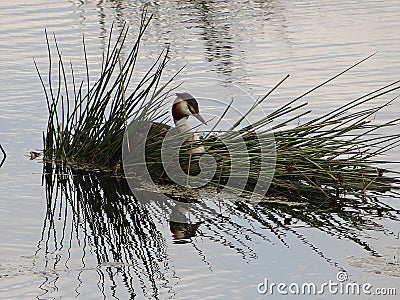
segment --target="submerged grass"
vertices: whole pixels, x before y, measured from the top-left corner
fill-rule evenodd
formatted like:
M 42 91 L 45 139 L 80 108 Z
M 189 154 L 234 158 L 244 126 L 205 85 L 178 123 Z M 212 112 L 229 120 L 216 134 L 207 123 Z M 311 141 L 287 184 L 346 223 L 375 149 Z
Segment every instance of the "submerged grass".
M 311 110 L 307 110 L 307 103 L 299 103 L 304 97 L 365 61 L 367 57 L 294 99 L 263 118 L 246 127 L 241 126 L 242 121 L 276 89 L 286 80 L 288 76 L 279 81 L 275 87 L 257 102 L 227 131 L 216 136 L 213 131 L 217 125 L 200 142 L 214 158 L 217 164 L 215 175 L 211 183 L 218 188 L 233 177 L 246 177 L 246 189 L 252 189 L 260 176 L 259 166 L 264 155 L 260 148 L 263 143 L 268 143 L 273 134 L 276 148 L 276 160 L 275 173 L 269 190 L 271 194 L 319 205 L 333 199 L 342 201 L 353 197 L 363 198 L 368 191 L 381 193 L 397 187 L 399 182 L 394 171 L 389 177 L 384 167 L 385 161 L 377 161 L 378 156 L 399 145 L 400 134 L 382 136 L 377 134 L 378 129 L 396 125 L 399 118 L 379 125 L 372 121 L 376 113 L 390 105 L 398 96 L 393 96 L 391 100 L 382 105 L 368 105 L 377 98 L 393 94 L 400 89 L 400 81 L 393 82 L 347 103 L 323 115 L 312 119 L 304 124 L 289 127 L 292 121 L 311 114 Z M 102 68 L 98 79 L 91 85 L 85 44 L 83 40 L 87 81 L 77 82 L 72 65 L 68 74 L 55 37 L 53 51 L 47 32 L 46 36 L 50 68 L 46 80 L 35 63 L 46 97 L 49 116 L 46 131 L 43 135 L 45 161 L 68 164 L 74 168 L 122 173 L 122 156 L 121 152 L 124 133 L 129 120 L 157 121 L 162 124 L 167 118 L 166 99 L 174 88 L 170 88 L 172 78 L 161 84 L 162 74 L 168 60 L 168 49 L 164 50 L 139 81 L 132 80 L 139 55 L 140 42 L 151 19 L 144 13 L 139 27 L 137 39 L 124 59 L 121 51 L 126 45 L 128 27 L 124 26 L 113 45 L 111 31 L 107 48 L 103 56 Z M 147 166 L 155 179 L 162 177 L 163 169 L 160 159 L 160 140 L 155 138 L 156 142 L 146 143 Z M 251 160 L 250 168 L 232 170 L 232 157 L 223 140 L 245 142 L 245 149 L 238 147 Z M 195 165 L 200 156 L 194 155 L 181 158 Z M 155 126 L 150 133 L 153 137 L 166 135 Z M 56 66 L 57 85 L 52 84 L 54 62 Z M 230 109 L 231 102 L 221 117 Z

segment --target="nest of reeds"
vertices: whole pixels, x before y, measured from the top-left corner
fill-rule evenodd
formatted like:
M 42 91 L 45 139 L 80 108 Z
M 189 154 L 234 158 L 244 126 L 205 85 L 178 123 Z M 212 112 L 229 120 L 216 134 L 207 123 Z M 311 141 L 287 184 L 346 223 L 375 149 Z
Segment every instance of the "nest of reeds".
M 307 103 L 299 103 L 305 96 L 360 64 L 368 57 L 322 83 L 249 126 L 241 127 L 241 122 L 256 106 L 261 104 L 286 78 L 282 80 L 226 132 L 217 134 L 211 131 L 200 143 L 216 162 L 215 173 L 209 183 L 218 189 L 233 177 L 246 181 L 243 190 L 252 190 L 260 178 L 260 164 L 264 157 L 260 145 L 273 139 L 275 144 L 275 158 L 274 175 L 270 182 L 269 193 L 277 196 L 320 204 L 330 199 L 346 199 L 350 197 L 363 197 L 367 191 L 382 193 L 398 187 L 398 178 L 383 167 L 386 161 L 380 161 L 376 158 L 399 144 L 400 134 L 380 136 L 375 133 L 383 127 L 394 126 L 398 118 L 380 125 L 372 122 L 373 116 L 396 99 L 395 95 L 385 104 L 371 107 L 371 102 L 378 97 L 393 94 L 400 89 L 399 81 L 390 83 L 310 121 L 288 128 L 287 123 L 313 113 L 307 109 Z M 128 35 L 128 26 L 123 27 L 114 43 L 112 29 L 103 59 L 100 75 L 94 83 L 89 82 L 88 62 L 84 42 L 83 46 L 87 76 L 86 80 L 79 81 L 75 78 L 72 63 L 67 70 L 55 37 L 53 44 L 46 35 L 50 65 L 47 80 L 37 69 L 46 97 L 49 116 L 46 131 L 43 135 L 45 161 L 66 164 L 73 168 L 122 174 L 122 150 L 124 135 L 129 123 L 136 120 L 164 124 L 169 117 L 168 98 L 174 89 L 171 85 L 174 77 L 162 81 L 162 75 L 168 61 L 168 49 L 164 50 L 139 80 L 134 78 L 141 40 L 152 18 L 143 13 L 136 40 L 128 53 L 122 54 Z M 148 140 L 160 138 L 155 142 L 145 142 L 146 166 L 154 180 L 162 182 L 168 181 L 168 176 L 164 176 L 163 164 L 161 160 L 160 145 L 165 134 L 163 127 L 153 126 L 150 131 Z M 239 168 L 232 172 L 233 155 L 223 142 L 228 139 L 234 143 L 236 138 L 243 146 L 240 151 L 245 151 L 250 163 L 243 172 Z M 201 155 L 188 155 L 183 146 L 180 157 L 183 166 L 198 166 Z M 52 83 L 55 71 L 59 82 Z M 223 118 L 230 105 L 220 117 Z

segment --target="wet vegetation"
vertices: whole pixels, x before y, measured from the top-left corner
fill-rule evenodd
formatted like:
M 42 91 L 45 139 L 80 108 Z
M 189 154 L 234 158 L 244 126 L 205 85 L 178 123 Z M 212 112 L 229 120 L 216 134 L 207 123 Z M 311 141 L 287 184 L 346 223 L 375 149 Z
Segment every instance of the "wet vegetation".
M 400 88 L 399 81 L 393 82 L 347 103 L 321 116 L 317 116 L 304 124 L 289 126 L 291 122 L 313 114 L 304 100 L 308 94 L 330 82 L 365 61 L 368 57 L 322 83 L 249 126 L 242 126 L 242 122 L 253 110 L 270 96 L 287 78 L 282 79 L 226 132 L 210 132 L 200 142 L 216 162 L 215 174 L 209 184 L 215 186 L 217 190 L 225 185 L 230 179 L 245 180 L 244 190 L 251 190 L 264 180 L 260 171 L 263 160 L 274 158 L 275 168 L 268 196 L 291 201 L 308 203 L 312 207 L 323 207 L 327 209 L 334 209 L 349 200 L 363 202 L 374 193 L 382 194 L 399 186 L 396 173 L 385 168 L 385 162 L 377 158 L 400 143 L 400 134 L 378 135 L 379 129 L 396 125 L 398 118 L 380 125 L 373 121 L 375 114 L 389 105 L 397 96 L 393 96 L 384 105 L 374 105 L 373 101 L 380 97 L 391 95 Z M 168 100 L 174 90 L 173 78 L 164 80 L 162 75 L 168 61 L 168 49 L 164 50 L 139 80 L 133 80 L 137 65 L 141 40 L 151 19 L 145 12 L 138 30 L 137 39 L 127 54 L 123 53 L 127 46 L 128 26 L 123 27 L 113 45 L 113 30 L 110 35 L 108 46 L 104 54 L 100 76 L 92 84 L 90 75 L 84 41 L 83 46 L 85 56 L 86 80 L 79 81 L 74 75 L 72 64 L 67 68 L 55 37 L 52 43 L 46 33 L 49 62 L 47 78 L 37 69 L 46 97 L 49 116 L 46 131 L 43 135 L 44 151 L 44 161 L 65 165 L 74 170 L 100 171 L 105 174 L 123 176 L 122 151 L 125 131 L 130 121 L 165 123 L 169 116 Z M 155 181 L 162 183 L 169 182 L 162 165 L 160 150 L 165 134 L 158 126 L 152 126 L 146 145 L 146 166 Z M 238 153 L 247 157 L 249 165 L 233 170 L 235 162 L 233 155 L 226 146 L 225 141 L 237 146 Z M 182 151 L 181 156 L 182 165 L 197 166 L 201 155 L 189 155 Z M 274 153 L 263 151 L 263 145 L 271 143 L 271 138 L 275 144 Z M 187 150 L 198 145 L 185 145 Z M 231 103 L 219 118 L 223 118 Z

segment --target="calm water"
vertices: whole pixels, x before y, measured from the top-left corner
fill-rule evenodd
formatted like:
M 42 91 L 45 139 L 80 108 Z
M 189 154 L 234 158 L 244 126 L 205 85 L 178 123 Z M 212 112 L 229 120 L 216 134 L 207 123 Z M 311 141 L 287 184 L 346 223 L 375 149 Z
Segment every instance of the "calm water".
M 310 282 L 321 283 L 335 280 L 338 272 L 345 269 L 351 281 L 372 283 L 374 287 L 400 287 L 400 238 L 399 213 L 373 214 L 360 210 L 355 221 L 343 215 L 316 213 L 295 218 L 290 208 L 260 206 L 256 207 L 223 201 L 219 204 L 205 202 L 203 213 L 186 233 L 189 237 L 180 242 L 172 236 L 181 230 L 178 224 L 168 222 L 169 216 L 152 204 L 144 206 L 128 196 L 123 183 L 100 177 L 70 174 L 64 178 L 42 178 L 42 164 L 28 159 L 29 150 L 42 148 L 42 135 L 47 119 L 45 99 L 33 64 L 33 57 L 44 74 L 47 69 L 47 53 L 44 32 L 55 33 L 65 58 L 75 64 L 78 76 L 82 74 L 82 36 L 84 32 L 90 66 L 94 76 L 101 66 L 101 55 L 113 22 L 116 30 L 125 22 L 131 26 L 129 37 L 133 42 L 143 2 L 139 1 L 15 1 L 0 2 L 0 144 L 6 149 L 8 157 L 0 172 L 0 299 L 127 299 L 131 298 L 188 299 L 235 299 L 272 297 L 257 293 L 257 285 L 266 278 L 273 282 L 296 283 Z M 353 1 L 325 1 L 165 1 L 151 2 L 148 8 L 155 16 L 144 39 L 140 65 L 148 66 L 168 44 L 172 48 L 167 76 L 186 66 L 177 81 L 196 97 L 211 100 L 201 108 L 206 116 L 219 109 L 218 105 L 234 99 L 235 108 L 240 112 L 251 105 L 251 96 L 255 98 L 265 93 L 287 74 L 292 76 L 262 107 L 268 112 L 372 53 L 378 52 L 375 56 L 306 99 L 318 114 L 400 78 L 400 18 L 399 1 L 363 1 L 361 6 Z M 400 117 L 400 104 L 398 100 L 387 110 L 376 116 L 377 121 Z M 381 203 L 400 209 L 399 199 L 387 197 Z M 399 150 L 392 150 L 386 158 L 400 161 Z M 306 216 L 324 224 L 318 228 L 311 226 Z M 330 299 L 332 295 L 326 294 L 318 297 Z M 395 170 L 400 171 L 399 165 L 391 164 Z M 255 118 L 264 112 L 257 111 Z M 384 97 L 376 102 L 383 103 Z

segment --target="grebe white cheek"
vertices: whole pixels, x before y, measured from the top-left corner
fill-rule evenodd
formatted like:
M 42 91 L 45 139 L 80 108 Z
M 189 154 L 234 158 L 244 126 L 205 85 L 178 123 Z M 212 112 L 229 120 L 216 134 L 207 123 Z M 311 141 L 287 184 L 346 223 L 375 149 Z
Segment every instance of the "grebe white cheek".
M 197 134 L 193 133 L 188 123 L 188 118 L 192 115 L 205 125 L 206 123 L 203 117 L 199 114 L 199 108 L 198 104 L 196 100 L 193 96 L 188 93 L 176 93 L 177 97 L 174 102 L 172 108 L 172 115 L 174 120 L 175 126 L 178 129 L 179 133 L 187 133 L 186 142 L 193 142 L 200 140 Z M 205 152 L 204 146 L 200 146 L 190 150 L 191 153 L 201 153 Z

